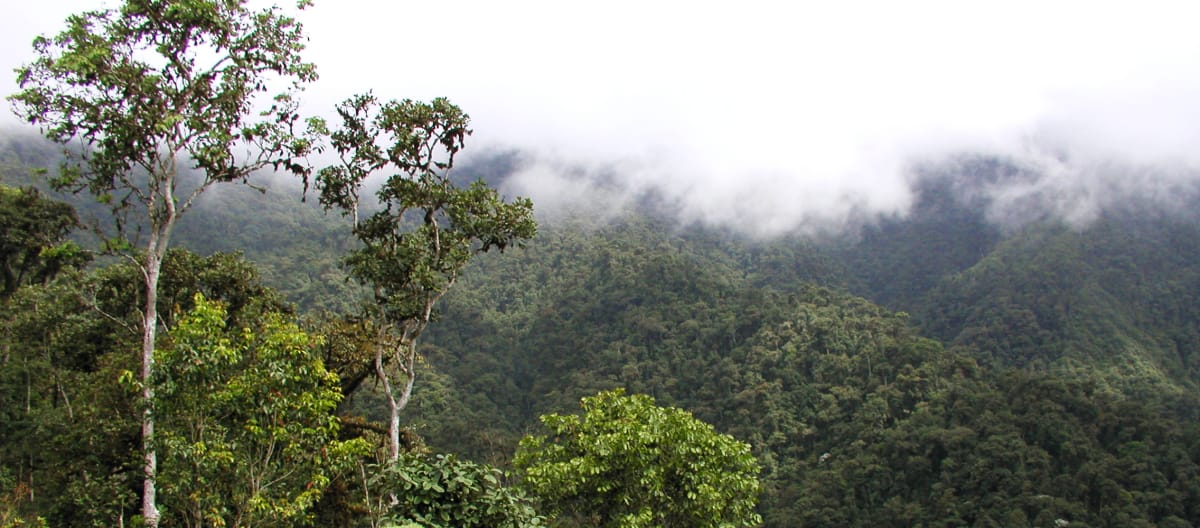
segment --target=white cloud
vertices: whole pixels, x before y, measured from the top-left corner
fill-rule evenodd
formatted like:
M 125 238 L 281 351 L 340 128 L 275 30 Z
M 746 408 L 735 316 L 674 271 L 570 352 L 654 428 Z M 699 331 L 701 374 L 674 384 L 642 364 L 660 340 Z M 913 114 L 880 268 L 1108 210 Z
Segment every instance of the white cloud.
M 909 203 L 907 166 L 913 162 L 967 150 L 1021 157 L 1037 167 L 1044 152 L 1068 153 L 1069 167 L 1048 172 L 1043 185 L 1061 189 L 1064 210 L 1083 211 L 1095 206 L 1099 164 L 1164 175 L 1139 179 L 1145 185 L 1174 185 L 1193 179 L 1200 159 L 1200 37 L 1191 26 L 1200 11 L 1195 2 L 889 1 L 720 3 L 616 0 L 592 4 L 554 1 L 320 1 L 301 15 L 312 38 L 308 57 L 318 64 L 322 78 L 305 96 L 313 112 L 367 88 L 384 98 L 448 96 L 472 114 L 476 131 L 470 151 L 485 146 L 515 147 L 532 152 L 530 169 L 516 183 L 542 206 L 594 195 L 577 177 L 558 179 L 567 166 L 610 177 L 629 191 L 658 191 L 689 220 L 757 226 L 749 231 L 768 233 L 840 222 L 860 212 L 902 213 Z M 4 27 L 4 66 L 24 59 L 32 33 L 57 31 L 63 13 L 98 3 L 81 1 L 49 4 Z

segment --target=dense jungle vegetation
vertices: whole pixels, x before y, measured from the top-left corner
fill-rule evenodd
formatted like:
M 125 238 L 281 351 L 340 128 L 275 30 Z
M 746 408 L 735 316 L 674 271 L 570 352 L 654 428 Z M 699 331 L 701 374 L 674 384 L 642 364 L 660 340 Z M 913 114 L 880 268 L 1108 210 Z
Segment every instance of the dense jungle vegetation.
M 751 446 L 761 486 L 757 510 L 765 526 L 1177 526 L 1200 523 L 1200 425 L 1196 408 L 1200 334 L 1194 294 L 1200 290 L 1200 225 L 1184 214 L 1115 211 L 1082 228 L 1047 219 L 1006 230 L 987 222 L 981 205 L 961 198 L 960 189 L 997 162 L 978 159 L 971 172 L 931 174 L 911 216 L 869 224 L 855 237 L 817 242 L 803 239 L 755 241 L 717 230 L 676 225 L 660 212 L 635 209 L 604 226 L 568 218 L 547 221 L 524 247 L 475 259 L 444 299 L 421 344 L 420 375 L 402 420 L 409 449 L 509 472 L 494 481 L 520 488 L 520 472 L 510 466 L 520 438 L 538 430 L 539 415 L 576 413 L 581 398 L 617 388 L 675 407 Z M 102 258 L 77 272 L 65 264 L 52 281 L 42 276 L 5 295 L 5 482 L 9 512 L 40 512 L 55 525 L 72 525 L 135 505 L 133 399 L 117 379 L 135 357 L 118 351 L 133 347 L 116 314 L 135 306 L 131 268 Z M 341 378 L 342 442 L 374 435 L 387 420 L 386 399 L 369 377 L 348 384 L 343 352 L 356 346 L 353 323 L 337 320 L 364 296 L 337 263 L 348 243 L 337 219 L 300 200 L 295 185 L 277 181 L 265 195 L 246 188 L 221 189 L 204 197 L 166 265 L 164 313 L 189 318 L 195 292 L 222 301 L 231 328 L 248 324 L 258 332 L 288 332 L 263 314 L 280 313 L 323 342 L 321 361 Z M 326 522 L 353 522 L 354 471 L 329 471 L 334 483 L 314 511 Z M 17 186 L 29 167 L 46 166 L 54 151 L 11 135 L 5 150 L 5 181 Z M 461 169 L 460 177 L 502 185 L 512 157 L 482 155 Z M 41 194 L 31 206 L 5 202 L 5 209 L 31 207 L 50 216 L 66 214 L 60 202 Z M 603 523 L 575 512 L 574 524 Z M 76 201 L 83 217 L 95 208 Z M 483 490 L 475 501 L 497 500 Z
M 534 218 L 534 203 L 502 192 L 523 161 L 521 152 L 461 153 L 471 132 L 469 115 L 447 100 L 384 100 L 367 91 L 335 106 L 336 120 L 301 119 L 297 94 L 316 69 L 302 60 L 302 26 L 276 7 L 253 11 L 243 1 L 134 2 L 69 18 L 62 34 L 37 40 L 8 103 L 40 131 L 0 131 L 0 526 L 652 527 L 762 526 L 1186 527 L 1200 523 L 1200 192 L 1178 188 L 1175 208 L 1135 198 L 1100 211 L 1087 223 L 1069 224 L 1049 214 L 995 215 L 988 191 L 1029 175 L 1008 160 L 976 156 L 915 169 L 915 204 L 905 216 L 864 218 L 826 236 L 753 239 L 723 228 L 680 224 L 666 203 L 634 199 L 601 222 L 580 213 Z

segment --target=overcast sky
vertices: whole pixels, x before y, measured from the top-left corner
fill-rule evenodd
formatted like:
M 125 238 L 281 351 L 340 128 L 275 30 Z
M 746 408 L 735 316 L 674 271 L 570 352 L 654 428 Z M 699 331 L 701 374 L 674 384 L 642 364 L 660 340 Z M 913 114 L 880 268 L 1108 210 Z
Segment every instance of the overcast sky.
M 764 234 L 837 223 L 856 213 L 904 213 L 913 164 L 964 151 L 1009 155 L 1047 175 L 1020 188 L 997 191 L 998 206 L 1033 196 L 1052 196 L 1045 206 L 1071 219 L 1086 221 L 1116 188 L 1153 194 L 1195 183 L 1200 157 L 1200 2 L 905 1 L 735 2 L 404 1 L 322 0 L 300 14 L 311 39 L 307 57 L 318 64 L 321 80 L 304 95 L 310 112 L 321 112 L 345 96 L 370 89 L 383 98 L 448 96 L 472 115 L 476 133 L 467 150 L 514 147 L 533 153 L 514 188 L 548 209 L 599 193 L 582 180 L 561 178 L 568 168 L 615 176 L 625 191 L 659 190 L 690 220 L 733 223 Z M 116 3 L 99 0 L 7 1 L 0 24 L 0 64 L 6 72 L 31 57 L 29 43 L 35 34 L 58 32 L 66 13 Z M 5 94 L 16 90 L 10 73 L 0 83 Z

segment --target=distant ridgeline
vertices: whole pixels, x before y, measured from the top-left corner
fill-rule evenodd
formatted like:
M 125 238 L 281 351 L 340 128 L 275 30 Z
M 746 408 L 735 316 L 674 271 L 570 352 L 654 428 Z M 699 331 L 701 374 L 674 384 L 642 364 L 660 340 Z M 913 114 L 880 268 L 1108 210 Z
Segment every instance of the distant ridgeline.
M 577 228 L 570 221 L 542 225 L 538 238 L 502 258 L 480 256 L 445 299 L 424 343 L 425 370 L 405 416 L 409 428 L 432 446 L 483 462 L 507 466 L 518 439 L 533 427 L 540 413 L 574 413 L 580 399 L 617 386 L 693 412 L 696 417 L 752 445 L 765 473 L 760 510 L 768 526 L 1111 526 L 1200 527 L 1200 221 L 1149 207 L 1107 212 L 1086 225 L 1072 226 L 1050 217 L 1000 227 L 989 220 L 989 201 L 978 189 L 1021 174 L 998 160 L 974 159 L 928 174 L 916 186 L 917 203 L 906 217 L 873 220 L 841 240 L 746 240 L 729 232 L 675 224 L 670 213 L 638 208 L 606 225 Z M 346 282 L 337 260 L 350 243 L 340 219 L 326 215 L 291 182 L 269 182 L 267 194 L 238 186 L 210 192 L 177 231 L 178 243 L 199 253 L 241 251 L 302 315 L 355 306 L 362 291 Z M 53 166 L 54 153 L 12 135 L 0 137 L 0 179 L 9 186 L 28 183 L 26 166 Z M 457 176 L 500 184 L 519 164 L 519 156 L 478 157 Z M 384 413 L 379 396 L 366 384 L 346 403 L 349 409 L 377 419 Z

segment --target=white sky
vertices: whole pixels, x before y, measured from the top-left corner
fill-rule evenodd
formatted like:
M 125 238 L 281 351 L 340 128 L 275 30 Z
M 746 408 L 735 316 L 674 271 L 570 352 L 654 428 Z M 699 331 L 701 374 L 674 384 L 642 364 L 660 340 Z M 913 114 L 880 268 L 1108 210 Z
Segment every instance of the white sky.
M 321 114 L 344 97 L 370 89 L 383 98 L 448 96 L 472 115 L 476 134 L 467 148 L 517 147 L 537 154 L 514 188 L 547 208 L 594 196 L 586 182 L 560 179 L 564 166 L 612 172 L 629 191 L 657 190 L 679 204 L 687 219 L 758 226 L 747 230 L 768 233 L 845 220 L 854 210 L 895 214 L 908 206 L 909 164 L 964 150 L 1013 155 L 1047 171 L 1047 179 L 1029 193 L 1054 191 L 1063 215 L 1088 217 L 1096 199 L 1121 179 L 1095 167 L 1146 166 L 1135 187 L 1193 182 L 1200 152 L 1200 1 L 942 1 L 696 2 L 609 0 L 603 2 L 446 0 L 422 1 L 317 0 L 316 6 L 299 14 L 312 40 L 306 57 L 317 63 L 322 79 L 306 92 L 307 111 Z M 58 0 L 38 3 L 8 1 L 0 27 L 0 66 L 7 72 L 32 56 L 28 43 L 36 33 L 57 33 L 66 14 L 115 2 L 99 0 Z M 0 92 L 13 92 L 12 74 L 0 78 Z

